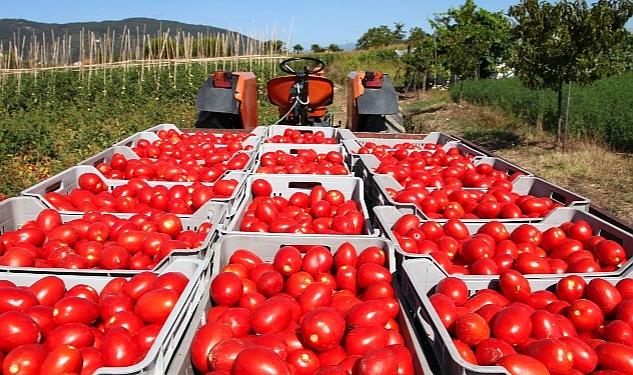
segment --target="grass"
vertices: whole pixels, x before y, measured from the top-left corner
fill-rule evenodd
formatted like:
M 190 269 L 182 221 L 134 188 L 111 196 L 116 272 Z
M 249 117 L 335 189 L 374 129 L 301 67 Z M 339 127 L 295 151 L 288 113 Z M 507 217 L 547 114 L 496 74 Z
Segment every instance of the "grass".
M 595 140 L 606 144 L 619 150 L 629 152 L 633 151 L 633 111 L 631 107 L 631 93 L 633 89 L 633 72 L 599 80 L 588 86 L 572 86 L 572 93 L 569 111 L 569 119 L 568 134 L 570 138 Z M 546 129 L 555 129 L 557 125 L 556 114 L 556 95 L 552 90 L 534 91 L 524 88 L 518 79 L 502 79 L 500 80 L 487 80 L 465 81 L 464 86 L 464 97 L 468 102 L 494 106 L 521 119 L 532 125 L 541 121 Z M 454 100 L 459 96 L 459 89 L 457 84 L 451 91 Z M 567 86 L 564 90 L 565 97 L 567 94 Z
M 497 107 L 477 105 L 464 102 L 460 104 L 450 103 L 436 111 L 417 114 L 410 117 L 411 131 L 422 133 L 433 131 L 441 131 L 461 136 L 493 151 L 498 155 L 556 184 L 589 198 L 593 203 L 610 211 L 630 222 L 633 222 L 633 159 L 630 155 L 614 152 L 597 142 L 584 140 L 570 140 L 566 153 L 554 148 L 555 138 L 549 132 L 539 133 L 522 119 L 505 113 Z M 422 102 L 427 103 L 443 99 L 443 93 L 430 92 L 424 95 Z M 404 108 L 420 106 L 416 100 L 408 100 Z

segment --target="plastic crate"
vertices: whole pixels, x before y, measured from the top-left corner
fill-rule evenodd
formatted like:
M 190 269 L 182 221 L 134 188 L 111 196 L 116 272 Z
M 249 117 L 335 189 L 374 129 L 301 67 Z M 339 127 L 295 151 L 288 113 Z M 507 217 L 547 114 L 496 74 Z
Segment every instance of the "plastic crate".
M 198 218 L 185 218 L 181 219 L 183 230 L 197 230 L 203 223 L 210 222 L 213 228 L 198 247 L 187 249 L 176 249 L 167 257 L 162 260 L 153 268 L 148 271 L 157 271 L 169 263 L 171 259 L 175 259 L 179 257 L 185 257 L 204 260 L 207 265 L 212 258 L 211 246 L 217 238 L 226 218 L 226 206 L 221 203 L 213 203 L 208 206 L 212 208 L 212 215 L 208 218 L 204 217 Z M 0 202 L 0 234 L 21 228 L 24 223 L 31 220 L 35 220 L 41 211 L 47 208 L 42 202 L 32 197 L 14 197 Z M 123 275 L 132 275 L 148 270 L 113 270 L 94 268 L 84 269 L 47 268 L 46 271 L 58 274 L 79 274 L 91 276 Z M 0 272 L 19 273 L 33 273 L 42 272 L 42 268 L 30 267 L 10 267 L 0 266 Z M 63 223 L 82 218 L 78 215 L 61 214 Z M 129 218 L 134 214 L 112 214 L 120 218 Z
M 142 361 L 135 365 L 124 367 L 101 367 L 93 374 L 102 375 L 162 374 L 166 373 L 166 367 L 173 355 L 176 347 L 185 330 L 204 291 L 204 281 L 202 277 L 205 266 L 203 261 L 190 259 L 176 259 L 160 268 L 156 273 L 175 272 L 181 272 L 190 280 L 159 333 L 154 344 Z M 29 285 L 46 276 L 59 276 L 68 288 L 80 284 L 89 285 L 99 291 L 114 277 L 120 276 L 127 277 L 131 275 L 123 274 L 108 276 L 93 276 L 51 273 L 42 270 L 32 273 L 6 273 L 0 272 L 0 278 L 11 281 L 19 286 Z
M 573 208 L 559 208 L 554 210 L 539 223 L 530 224 L 542 232 L 553 227 L 558 227 L 566 222 L 576 222 L 580 220 L 584 220 L 590 225 L 593 230 L 594 235 L 601 235 L 607 239 L 612 240 L 622 245 L 630 259 L 616 271 L 612 272 L 604 272 L 580 275 L 599 275 L 602 277 L 617 277 L 627 272 L 633 262 L 633 229 L 627 232 L 585 211 Z M 374 211 L 377 221 L 377 225 L 382 235 L 394 242 L 395 249 L 396 265 L 401 265 L 404 260 L 415 258 L 423 258 L 432 259 L 428 256 L 424 255 L 407 253 L 402 250 L 398 244 L 397 238 L 391 229 L 395 223 L 403 214 L 394 207 L 388 206 L 374 207 Z M 475 234 L 486 222 L 478 223 L 470 223 L 464 222 L 471 235 Z M 511 232 L 524 223 L 503 223 L 509 232 Z M 445 276 L 449 275 L 438 264 Z M 528 277 L 533 275 L 525 275 Z
M 571 207 L 586 211 L 588 211 L 590 203 L 589 199 L 563 188 L 548 182 L 542 178 L 531 176 L 520 176 L 512 182 L 512 191 L 521 195 L 531 195 L 537 197 L 547 197 L 561 204 L 566 207 Z M 390 205 L 395 207 L 405 213 L 415 213 L 424 220 L 430 220 L 415 204 L 395 202 L 386 190 L 390 188 L 399 191 L 405 189 L 393 176 L 387 175 L 373 175 L 371 177 L 376 190 L 376 194 L 377 198 L 376 205 Z M 504 223 L 517 222 L 524 222 L 537 223 L 543 221 L 544 218 L 519 218 L 515 219 L 493 219 Z M 486 219 L 461 219 L 465 222 L 484 223 L 491 220 Z M 449 219 L 432 219 L 435 221 L 444 222 Z M 487 190 L 485 189 L 467 188 L 464 190 Z
M 101 177 L 106 184 L 108 191 L 112 191 L 115 187 L 127 184 L 127 180 L 113 180 L 105 178 L 94 166 L 75 166 L 29 188 L 21 192 L 21 195 L 35 197 L 40 200 L 50 208 L 55 208 L 49 201 L 44 198 L 45 193 L 56 192 L 62 194 L 66 194 L 78 187 L 78 179 L 81 174 L 88 173 L 94 173 Z M 211 210 L 217 202 L 226 204 L 229 216 L 235 212 L 244 194 L 245 183 L 248 173 L 235 171 L 229 171 L 224 174 L 222 178 L 238 180 L 238 184 L 232 196 L 227 198 L 214 198 L 206 203 L 191 215 L 177 215 L 182 218 L 188 217 L 203 218 L 207 217 L 212 212 Z M 165 186 L 169 188 L 178 185 L 189 186 L 195 183 L 186 182 L 147 181 L 148 186 Z M 77 211 L 59 211 L 64 214 L 82 214 L 85 212 Z
M 155 132 L 139 132 L 119 142 L 114 144 L 113 146 L 118 146 L 133 147 L 141 140 L 145 140 L 151 143 L 157 141 L 161 140 Z M 241 142 L 244 147 L 249 146 L 253 146 L 253 150 L 244 150 L 244 152 L 255 152 L 264 138 L 256 136 L 252 136 L 247 138 Z M 221 148 L 227 146 L 222 144 L 217 144 L 216 147 Z M 222 133 L 212 133 L 218 136 L 222 136 Z
M 279 135 L 283 135 L 287 129 L 297 130 L 303 133 L 315 133 L 319 131 L 323 132 L 326 138 L 334 138 L 340 143 L 344 136 L 345 137 L 349 138 L 351 132 L 341 132 L 339 128 L 329 127 L 303 126 L 277 125 L 269 125 L 267 128 L 268 131 L 265 138 L 264 142 L 268 144 L 267 139 L 274 136 Z
M 453 344 L 449 334 L 429 300 L 428 296 L 433 290 L 437 283 L 445 277 L 438 267 L 427 259 L 417 259 L 404 261 L 401 285 L 405 298 L 413 309 L 415 315 L 414 320 L 424 328 L 424 335 L 435 353 L 436 358 L 443 374 L 452 375 L 478 375 L 482 374 L 495 375 L 509 374 L 505 368 L 498 366 L 479 366 L 471 364 L 463 359 Z M 489 288 L 498 289 L 498 279 L 469 276 L 459 276 L 465 281 L 471 295 L 478 290 Z M 528 278 L 532 291 L 539 290 L 553 290 L 556 284 L 564 275 L 547 277 Z M 610 278 L 597 274 L 589 276 L 584 276 L 586 280 L 598 278 L 604 278 L 613 284 L 617 283 L 621 278 Z
M 456 142 L 459 140 L 445 133 L 437 132 L 432 132 L 420 139 L 399 139 L 377 138 L 356 138 L 352 141 L 349 141 L 344 144 L 348 147 L 348 151 L 353 154 L 358 154 L 358 149 L 370 142 L 380 145 L 388 146 L 393 149 L 396 145 L 404 143 L 409 143 L 415 146 L 423 147 L 428 144 L 444 145 L 450 142 Z
M 343 161 L 350 172 L 347 176 L 352 176 L 351 167 L 351 157 L 342 145 L 312 144 L 291 144 L 269 143 L 265 143 L 260 146 L 259 150 L 258 159 L 253 168 L 254 173 L 260 167 L 261 161 L 261 156 L 269 152 L 282 151 L 291 155 L 297 155 L 299 150 L 313 150 L 318 154 L 326 154 L 333 151 L 340 152 L 343 156 Z
M 77 164 L 80 165 L 85 165 L 96 166 L 101 163 L 110 163 L 113 155 L 117 153 L 123 155 L 128 160 L 133 160 L 142 159 L 133 150 L 132 148 L 124 146 L 113 146 Z M 255 164 L 256 160 L 255 153 L 244 151 L 239 151 L 234 156 L 240 153 L 246 154 L 249 158 L 249 160 L 245 168 L 241 171 L 250 172 Z M 201 165 L 205 165 L 205 160 L 199 159 L 195 162 Z M 161 159 L 149 159 L 155 162 L 159 161 Z
M 295 236 L 283 238 L 258 235 L 226 235 L 215 246 L 214 275 L 218 274 L 222 267 L 226 266 L 231 255 L 238 249 L 249 249 L 261 257 L 264 261 L 271 262 L 280 247 L 288 245 L 315 245 L 328 247 L 334 251 L 344 242 L 351 242 L 359 251 L 370 246 L 379 246 L 388 253 L 392 255 L 391 242 L 378 238 L 343 236 L 331 236 L 326 239 L 313 236 Z M 195 333 L 200 326 L 206 323 L 206 311 L 212 307 L 207 290 L 198 307 L 178 348 L 168 369 L 168 374 L 189 375 L 196 374 L 190 362 L 189 351 Z M 414 359 L 414 365 L 418 374 L 432 374 L 428 362 L 412 324 L 410 317 L 402 304 L 398 322 L 407 347 L 411 349 Z M 400 298 L 399 289 L 396 281 L 394 289 Z
M 226 232 L 231 233 L 252 233 L 250 232 L 240 232 L 239 228 L 245 212 L 248 206 L 253 200 L 253 196 L 251 190 L 252 181 L 259 178 L 264 179 L 270 183 L 273 191 L 272 196 L 281 196 L 288 199 L 294 192 L 304 192 L 309 194 L 310 190 L 316 186 L 322 186 L 327 190 L 335 189 L 341 191 L 347 200 L 353 199 L 358 205 L 365 218 L 363 233 L 365 235 L 377 236 L 376 232 L 372 228 L 368 210 L 364 197 L 364 185 L 362 179 L 351 177 L 323 176 L 319 175 L 253 175 L 247 179 L 246 184 L 244 198 L 236 213 L 227 227 Z M 267 233 L 268 236 L 286 236 L 289 234 L 283 233 Z M 332 236 L 323 234 L 317 236 L 326 237 Z

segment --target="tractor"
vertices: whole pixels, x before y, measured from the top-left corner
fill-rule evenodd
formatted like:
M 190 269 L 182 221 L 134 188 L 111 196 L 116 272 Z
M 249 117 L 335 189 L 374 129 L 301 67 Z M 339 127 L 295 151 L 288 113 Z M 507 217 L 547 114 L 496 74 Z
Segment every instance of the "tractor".
M 328 112 L 327 106 L 332 105 L 334 94 L 334 83 L 323 75 L 325 64 L 322 60 L 312 57 L 292 57 L 279 62 L 279 69 L 288 75 L 273 78 L 266 83 L 268 100 L 279 109 L 279 118 L 274 124 L 306 126 L 334 126 L 332 114 Z M 258 125 L 256 76 L 250 72 L 228 72 L 221 71 L 212 73 L 197 92 L 196 109 L 200 112 L 195 127 L 202 128 L 248 129 Z M 353 131 L 362 131 L 379 132 L 387 129 L 385 116 L 398 113 L 397 95 L 390 78 L 384 73 L 368 71 L 350 72 L 347 78 L 347 127 Z

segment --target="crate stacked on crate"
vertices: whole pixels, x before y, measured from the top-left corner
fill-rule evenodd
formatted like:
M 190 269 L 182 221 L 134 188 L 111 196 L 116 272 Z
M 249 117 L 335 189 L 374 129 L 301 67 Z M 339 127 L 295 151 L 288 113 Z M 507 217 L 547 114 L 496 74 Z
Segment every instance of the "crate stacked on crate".
M 624 337 L 633 337 L 632 321 L 631 262 L 633 255 L 633 229 L 606 215 L 599 217 L 593 214 L 588 199 L 531 174 L 517 166 L 492 156 L 471 158 L 472 168 L 480 174 L 494 170 L 498 179 L 489 181 L 473 175 L 457 180 L 458 171 L 447 168 L 419 168 L 414 178 L 407 174 L 406 163 L 397 163 L 414 152 L 394 149 L 381 159 L 366 150 L 358 157 L 355 172 L 375 182 L 377 194 L 376 203 L 386 205 L 374 208 L 375 218 L 381 234 L 394 241 L 397 279 L 401 284 L 404 301 L 423 341 L 433 349 L 428 354 L 438 364 L 436 372 L 446 374 L 615 374 L 633 372 L 633 341 Z M 431 179 L 433 169 L 442 173 Z

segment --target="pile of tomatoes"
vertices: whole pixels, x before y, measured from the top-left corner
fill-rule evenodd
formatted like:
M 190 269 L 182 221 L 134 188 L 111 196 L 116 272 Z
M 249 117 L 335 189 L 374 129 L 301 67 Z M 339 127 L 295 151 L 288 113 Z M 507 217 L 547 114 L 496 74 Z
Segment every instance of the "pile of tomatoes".
M 327 248 L 319 246 L 309 248 L 303 257 L 299 249 L 292 246 L 282 247 L 276 254 L 272 264 L 265 263 L 256 255 L 242 248 L 231 255 L 228 265 L 211 281 L 210 294 L 215 306 L 207 312 L 207 323 L 199 328 L 194 337 L 190 352 L 193 366 L 203 373 L 211 371 L 220 374 L 250 375 L 271 374 L 337 374 L 382 375 L 413 374 L 412 356 L 405 346 L 396 321 L 400 309 L 391 284 L 391 275 L 385 265 L 387 255 L 379 247 L 369 247 L 358 254 L 356 248 L 349 243 L 343 243 L 333 256 Z
M 190 159 L 203 160 L 218 152 L 229 152 L 231 155 L 241 150 L 248 151 L 253 149 L 253 145 L 243 146 L 242 142 L 246 135 L 232 134 L 225 135 L 218 137 L 212 133 L 188 133 L 179 134 L 178 139 L 174 138 L 170 138 L 166 140 L 149 141 L 144 139 L 137 141 L 132 150 L 141 157 L 153 158 L 170 157 L 177 159 Z
M 256 136 L 252 133 L 228 133 L 216 134 L 208 132 L 204 132 L 200 131 L 188 133 L 182 133 L 172 129 L 168 130 L 160 130 L 156 132 L 157 135 L 161 140 L 176 144 L 183 141 L 192 141 L 200 143 L 209 143 L 221 145 L 229 145 L 236 142 L 243 142 L 248 138 Z
M 494 275 L 509 269 L 514 269 L 524 274 L 577 273 L 610 272 L 617 269 L 628 260 L 628 255 L 622 246 L 616 242 L 594 234 L 592 228 L 586 221 L 566 222 L 559 226 L 542 231 L 530 224 L 522 224 L 510 232 L 502 223 L 495 221 L 488 222 L 479 228 L 473 235 L 464 223 L 456 219 L 451 219 L 444 224 L 432 221 L 421 222 L 417 216 L 409 214 L 400 217 L 392 228 L 400 246 L 406 253 L 421 254 L 430 254 L 448 273 L 459 274 L 471 274 Z
M 95 167 L 106 177 L 112 179 L 127 179 L 140 178 L 145 180 L 183 182 L 214 182 L 222 176 L 227 170 L 243 170 L 249 163 L 251 156 L 242 152 L 232 155 L 225 150 L 218 150 L 218 152 L 206 157 L 204 164 L 200 164 L 194 159 L 179 160 L 169 157 L 162 157 L 158 159 L 141 158 L 137 159 L 128 159 L 120 153 L 113 154 L 109 163 L 100 163 Z
M 342 192 L 337 190 L 327 190 L 322 186 L 314 186 L 309 194 L 301 192 L 297 192 L 286 198 L 279 196 L 272 196 L 273 190 L 269 182 L 263 179 L 257 179 L 252 182 L 251 191 L 254 199 L 248 205 L 239 225 L 239 230 L 246 232 L 262 232 L 304 234 L 333 234 L 356 235 L 363 233 L 365 217 L 355 200 L 347 200 Z
M 266 143 L 305 144 L 337 144 L 338 142 L 335 138 L 331 137 L 326 137 L 323 131 L 308 132 L 302 133 L 301 131 L 293 129 L 285 129 L 283 135 L 275 135 L 265 140 Z
M 199 246 L 205 239 L 212 225 L 208 223 L 203 224 L 196 230 L 183 230 L 180 218 L 173 214 L 160 214 L 152 217 L 138 214 L 126 219 L 119 218 L 113 215 L 89 212 L 78 218 L 63 223 L 60 214 L 52 209 L 43 209 L 35 220 L 26 222 L 17 230 L 4 232 L 0 237 L 0 265 L 14 267 L 60 268 L 84 269 L 88 268 L 144 270 L 153 268 L 157 263 L 176 249 L 183 250 Z
M 121 367 L 133 365 L 141 361 L 153 345 L 161 329 L 186 286 L 189 278 L 178 272 L 171 272 L 160 275 L 146 272 L 133 277 L 129 281 L 123 278 L 114 278 L 99 292 L 89 285 L 78 284 L 67 290 L 63 280 L 54 276 L 44 277 L 29 286 L 17 286 L 8 280 L 0 280 L 0 358 L 3 374 L 91 374 L 101 367 Z
M 427 190 L 423 185 L 416 182 L 409 183 L 405 189 L 398 191 L 391 188 L 386 188 L 387 192 L 395 202 L 408 203 L 416 205 L 429 219 L 505 219 L 528 218 L 542 218 L 556 208 L 564 206 L 549 197 L 538 197 L 531 195 L 522 195 L 512 191 L 512 185 L 509 181 L 505 180 L 486 191 L 461 189 L 452 187 L 444 188 L 437 190 Z
M 462 155 L 457 147 L 451 147 L 444 151 L 443 146 L 435 144 L 425 144 L 423 147 L 406 142 L 401 144 L 387 146 L 385 145 L 377 145 L 372 142 L 367 142 L 365 145 L 360 147 L 357 152 L 359 154 L 370 154 L 376 156 L 378 160 L 393 163 L 400 161 L 407 161 L 424 160 L 428 166 L 447 165 L 442 163 L 458 158 L 465 160 L 473 160 L 473 155 Z
M 528 281 L 516 271 L 506 271 L 500 275 L 499 282 L 500 291 L 489 289 L 480 290 L 470 298 L 467 285 L 459 278 L 447 278 L 439 282 L 429 299 L 439 316 L 442 324 L 450 333 L 457 350 L 466 361 L 484 366 L 495 365 L 503 366 L 512 374 L 551 375 L 598 374 L 606 375 L 633 374 L 633 279 L 623 279 L 615 285 L 605 279 L 595 278 L 587 283 L 581 276 L 573 275 L 560 279 L 553 290 L 532 290 Z
M 280 150 L 262 154 L 259 167 L 255 173 L 278 174 L 308 174 L 331 175 L 345 175 L 350 173 L 344 163 L 344 158 L 341 152 L 335 151 L 330 151 L 326 153 L 318 153 L 312 149 L 306 149 L 304 150 L 297 150 L 297 155 L 292 155 Z
M 405 187 L 420 188 L 442 188 L 447 187 L 460 188 L 464 187 L 471 188 L 485 189 L 497 186 L 511 189 L 511 182 L 524 173 L 516 172 L 510 174 L 503 171 L 494 169 L 493 165 L 481 162 L 476 164 L 468 158 L 460 155 L 449 160 L 441 158 L 437 160 L 426 158 L 414 159 L 410 157 L 397 161 L 382 161 L 374 172 L 381 174 L 388 174 L 392 176 Z M 433 164 L 428 166 L 427 162 Z
M 65 195 L 55 192 L 49 192 L 44 195 L 45 199 L 57 209 L 63 211 L 79 211 L 86 212 L 91 211 L 154 214 L 167 212 L 175 214 L 191 215 L 205 203 L 214 198 L 228 198 L 232 196 L 238 184 L 236 179 L 223 179 L 215 181 L 212 185 L 207 185 L 197 182 L 187 186 L 183 185 L 176 185 L 169 187 L 163 185 L 151 186 L 141 178 L 133 178 L 123 185 L 117 186 L 111 191 L 107 191 L 108 187 L 104 181 L 95 173 L 83 173 L 78 178 L 78 189 L 73 189 Z

